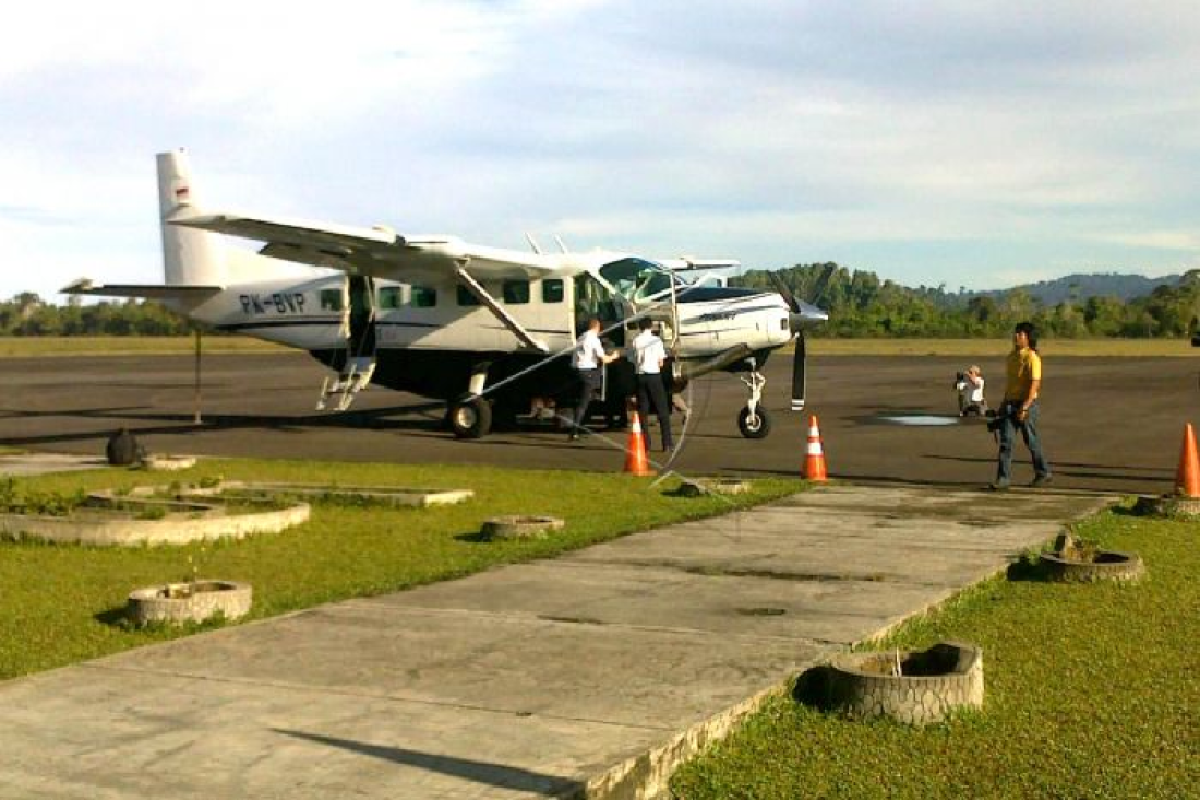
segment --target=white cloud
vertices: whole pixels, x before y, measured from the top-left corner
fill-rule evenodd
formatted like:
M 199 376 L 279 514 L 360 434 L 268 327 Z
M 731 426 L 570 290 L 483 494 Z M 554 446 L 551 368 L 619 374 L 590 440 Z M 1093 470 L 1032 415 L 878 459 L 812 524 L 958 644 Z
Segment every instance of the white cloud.
M 1196 250 L 1195 216 L 1200 212 L 1200 108 L 1200 17 L 1189 2 L 1064 2 L 802 3 L 762 0 L 743 4 L 596 2 L 345 2 L 332 6 L 214 1 L 202 8 L 139 1 L 111 7 L 51 1 L 27 7 L 0 30 L 0 226 L 0 295 L 57 285 L 77 275 L 85 241 L 87 272 L 107 281 L 113 268 L 152 281 L 159 275 L 152 152 L 182 145 L 192 150 L 202 191 L 215 204 L 359 224 L 386 222 L 402 230 L 457 233 L 487 243 L 521 247 L 521 230 L 563 234 L 576 246 L 607 245 L 733 257 L 773 265 L 834 256 L 911 283 L 955 282 L 966 273 L 977 287 L 1050 265 L 1092 261 L 1139 272 L 1173 266 Z

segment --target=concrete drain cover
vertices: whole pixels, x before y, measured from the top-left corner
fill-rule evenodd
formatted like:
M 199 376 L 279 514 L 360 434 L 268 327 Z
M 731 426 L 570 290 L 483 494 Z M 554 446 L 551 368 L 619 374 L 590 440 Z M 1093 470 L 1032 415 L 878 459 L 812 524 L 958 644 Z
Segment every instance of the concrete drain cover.
M 955 709 L 963 707 L 982 707 L 984 696 L 982 648 L 958 642 L 942 642 L 922 651 L 864 652 L 842 654 L 833 658 L 828 667 L 819 667 L 804 673 L 796 685 L 801 700 L 826 708 L 839 708 L 856 717 L 887 716 L 906 724 L 919 725 L 942 721 Z
M 895 415 L 893 416 L 882 416 L 878 419 L 884 423 L 907 426 L 925 427 L 958 425 L 962 418 L 955 416 L 913 415 Z
M 140 462 L 140 466 L 144 469 L 154 471 L 180 471 L 190 469 L 196 465 L 196 458 L 192 456 L 161 454 L 147 454 Z
M 1152 497 L 1143 496 L 1139 497 L 1134 507 L 1135 513 L 1195 519 L 1200 516 L 1200 499 L 1177 495 L 1164 495 Z
M 481 527 L 481 536 L 486 539 L 545 539 L 550 532 L 560 530 L 564 527 L 564 520 L 547 515 L 505 515 L 486 520 Z
M 134 624 L 141 625 L 157 622 L 172 624 L 188 622 L 203 622 L 219 614 L 228 620 L 240 618 L 249 613 L 252 603 L 252 588 L 250 584 L 228 581 L 197 581 L 156 586 L 136 590 L 129 595 L 126 614 Z
M 1040 562 L 1048 578 L 1064 582 L 1137 581 L 1144 573 L 1144 564 L 1137 554 L 1102 549 L 1091 543 L 1074 538 L 1068 531 L 1057 536 L 1054 552 L 1041 553 Z
M 286 502 L 248 502 L 234 507 L 216 497 L 195 497 L 169 492 L 162 487 L 136 487 L 118 494 L 115 490 L 100 490 L 87 495 L 59 496 L 51 508 L 44 502 L 38 507 L 0 507 L 0 538 L 35 539 L 61 543 L 76 543 L 88 545 L 137 546 L 156 544 L 181 544 L 197 540 L 240 539 L 252 534 L 280 532 L 309 520 L 311 510 L 309 504 Z

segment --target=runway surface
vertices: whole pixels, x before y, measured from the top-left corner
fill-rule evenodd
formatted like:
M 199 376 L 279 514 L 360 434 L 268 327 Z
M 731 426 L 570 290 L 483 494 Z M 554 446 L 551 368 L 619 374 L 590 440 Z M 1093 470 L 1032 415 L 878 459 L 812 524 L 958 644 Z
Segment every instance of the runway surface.
M 440 429 L 441 406 L 418 397 L 376 388 L 360 395 L 353 412 L 337 414 L 313 412 L 325 370 L 302 352 L 264 355 L 213 355 L 204 360 L 201 426 L 193 425 L 193 364 L 187 356 L 19 359 L 0 360 L 0 444 L 34 450 L 100 454 L 111 431 L 128 425 L 151 451 L 244 457 L 397 462 L 479 463 L 536 468 L 617 471 L 623 464 L 624 431 L 567 444 L 564 434 L 541 430 L 501 432 L 479 440 L 457 440 Z M 946 420 L 958 411 L 951 383 L 964 361 L 945 357 L 819 357 L 810 359 L 808 413 L 789 413 L 790 360 L 784 356 L 767 364 L 766 402 L 774 423 L 770 436 L 759 441 L 742 438 L 735 421 L 747 393 L 738 379 L 723 374 L 694 382 L 689 391 L 694 413 L 670 467 L 686 473 L 799 474 L 803 460 L 807 414 L 818 414 L 831 476 L 853 480 L 979 486 L 994 477 L 995 443 L 980 421 Z M 1200 396 L 1197 379 L 1200 363 L 1192 358 L 1054 358 L 1046 354 L 1041 428 L 1058 487 L 1137 493 L 1171 491 L 1184 423 L 1194 416 Z M 982 361 L 989 401 L 996 405 L 1003 390 L 1003 352 Z M 1015 482 L 1032 479 L 1027 451 L 1017 444 Z M 899 424 L 894 419 L 910 415 L 950 424 Z

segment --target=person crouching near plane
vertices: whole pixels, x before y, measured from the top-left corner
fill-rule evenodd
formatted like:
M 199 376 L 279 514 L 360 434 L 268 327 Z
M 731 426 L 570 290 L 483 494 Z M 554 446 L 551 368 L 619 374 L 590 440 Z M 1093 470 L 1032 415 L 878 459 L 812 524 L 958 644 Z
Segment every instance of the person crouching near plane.
M 959 410 L 960 416 L 983 416 L 988 408 L 984 395 L 984 388 L 985 382 L 978 365 L 971 365 L 965 373 L 959 373 L 956 388 L 958 392 Z
M 662 369 L 667 357 L 665 347 L 661 339 L 653 333 L 651 319 L 644 317 L 638 322 L 640 332 L 633 342 L 632 347 L 637 374 L 638 415 L 641 419 L 647 450 L 652 447 L 648 427 L 645 422 L 648 418 L 651 401 L 657 417 L 663 441 L 662 448 L 664 452 L 671 450 L 673 445 L 670 423 L 670 405 L 662 375 Z
M 1030 486 L 1039 487 L 1047 485 L 1052 479 L 1050 467 L 1044 456 L 1037 430 L 1038 404 L 1042 374 L 1042 362 L 1037 350 L 1037 339 L 1034 327 L 1031 322 L 1022 322 L 1015 326 L 1013 338 L 1014 346 L 1007 359 L 1007 382 L 1004 400 L 997 412 L 997 418 L 988 425 L 998 432 L 999 446 L 997 476 L 990 488 L 1001 491 L 1009 487 L 1011 479 L 1011 461 L 1015 432 L 1019 429 L 1032 458 L 1035 476 Z
M 601 393 L 603 382 L 603 367 L 618 358 L 620 354 L 606 355 L 599 334 L 602 326 L 599 318 L 590 318 L 586 331 L 578 338 L 573 356 L 573 365 L 579 378 L 579 392 L 569 437 L 571 441 L 577 440 L 591 402 Z

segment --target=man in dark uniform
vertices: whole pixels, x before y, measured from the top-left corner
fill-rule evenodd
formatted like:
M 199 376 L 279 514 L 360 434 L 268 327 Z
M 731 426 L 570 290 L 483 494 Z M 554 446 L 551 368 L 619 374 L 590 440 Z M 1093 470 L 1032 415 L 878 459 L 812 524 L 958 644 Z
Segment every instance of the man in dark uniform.
M 659 422 L 663 452 L 672 450 L 673 442 L 670 424 L 670 405 L 662 375 L 662 368 L 666 360 L 666 351 L 662 340 L 653 333 L 650 318 L 643 317 L 639 322 L 640 333 L 634 340 L 632 348 L 637 373 L 639 414 L 645 434 L 646 447 L 650 450 L 650 434 L 645 423 L 652 403 Z

